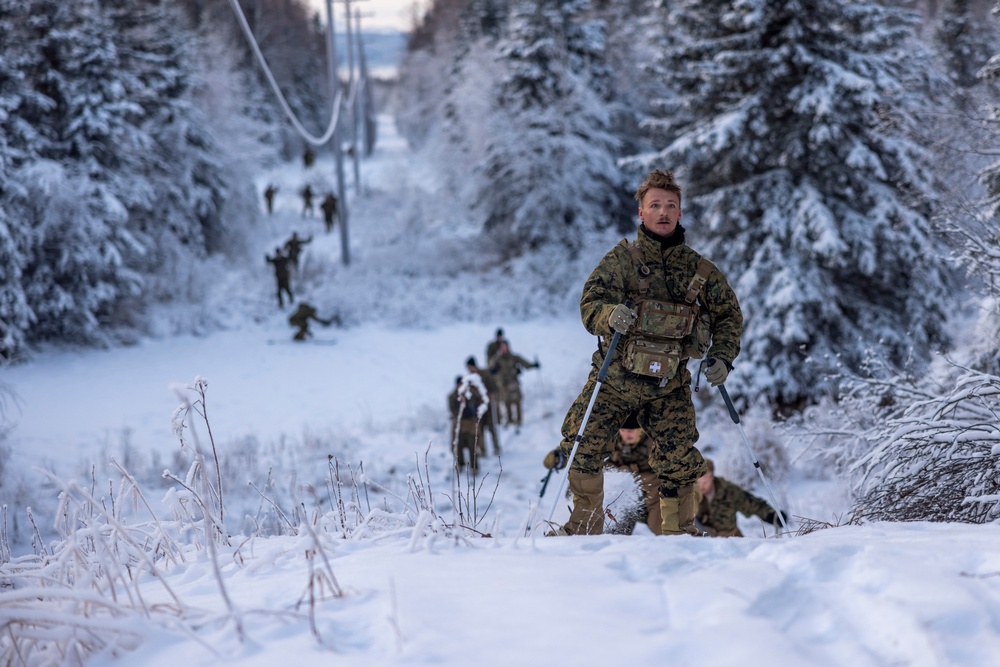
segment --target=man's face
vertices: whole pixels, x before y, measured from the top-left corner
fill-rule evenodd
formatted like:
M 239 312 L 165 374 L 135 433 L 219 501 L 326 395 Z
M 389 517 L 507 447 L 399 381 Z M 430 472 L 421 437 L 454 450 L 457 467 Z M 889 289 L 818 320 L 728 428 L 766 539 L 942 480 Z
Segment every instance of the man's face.
M 639 217 L 648 230 L 660 236 L 669 237 L 674 233 L 682 215 L 680 200 L 677 194 L 658 188 L 652 188 L 645 193 L 638 210 Z
M 641 428 L 634 429 L 620 428 L 619 433 L 624 443 L 631 445 L 637 444 L 641 439 L 643 432 Z
M 714 481 L 714 474 L 710 472 L 697 479 L 698 488 L 702 495 L 707 495 L 712 490 Z

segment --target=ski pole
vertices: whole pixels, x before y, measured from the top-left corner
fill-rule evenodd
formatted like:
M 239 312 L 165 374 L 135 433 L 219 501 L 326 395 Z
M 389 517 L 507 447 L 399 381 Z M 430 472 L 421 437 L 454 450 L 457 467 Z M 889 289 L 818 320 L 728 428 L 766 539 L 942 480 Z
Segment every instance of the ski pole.
M 540 498 L 543 497 L 550 479 L 556 468 L 551 468 L 546 475 L 541 481 L 542 485 L 539 495 Z
M 760 464 L 752 451 L 749 440 L 741 423 L 739 415 L 735 408 L 727 390 L 723 383 L 718 385 L 720 391 L 727 406 L 731 418 L 737 426 L 742 438 L 743 443 L 757 473 L 764 485 L 770 499 L 772 507 L 777 515 L 784 530 L 787 532 L 789 529 L 783 514 L 779 508 L 776 502 L 774 494 Z
M 565 483 L 568 478 L 569 470 L 581 441 L 585 429 L 588 422 L 599 391 L 606 377 L 613 356 L 622 333 L 616 330 L 612 337 L 607 354 L 598 375 L 597 380 L 582 422 L 574 441 L 572 448 L 565 466 L 568 476 L 561 481 L 547 521 L 551 524 L 555 511 L 563 494 Z M 629 298 L 625 304 L 630 310 L 633 302 Z

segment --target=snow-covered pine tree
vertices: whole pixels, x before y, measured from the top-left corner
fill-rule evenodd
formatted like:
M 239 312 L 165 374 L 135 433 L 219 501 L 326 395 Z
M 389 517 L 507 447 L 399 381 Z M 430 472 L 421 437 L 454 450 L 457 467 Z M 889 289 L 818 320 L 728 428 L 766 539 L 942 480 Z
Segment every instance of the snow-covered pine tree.
M 1000 159 L 982 171 L 980 175 L 980 181 L 986 190 L 985 204 L 987 208 L 986 215 L 994 222 L 1000 221 Z M 1000 52 L 996 52 L 990 59 L 979 71 L 978 76 L 982 79 L 993 83 L 1000 82 Z M 992 127 L 996 128 L 995 137 L 1000 137 L 1000 100 L 994 100 L 991 110 Z M 993 16 L 1000 19 L 1000 0 L 994 5 Z M 989 152 L 995 155 L 1000 151 L 995 148 Z M 1000 145 L 999 141 L 994 146 Z
M 185 17 L 175 6 L 155 0 L 101 0 L 117 33 L 116 45 L 122 64 L 122 81 L 130 97 L 141 109 L 134 121 L 150 139 L 135 158 L 142 161 L 140 172 L 144 187 L 126 194 L 130 228 L 141 237 L 147 250 L 141 268 L 150 273 L 162 270 L 165 261 L 188 261 L 224 247 L 225 226 L 219 212 L 227 190 L 224 171 L 218 157 L 222 151 L 208 132 L 206 117 L 194 106 L 193 97 L 198 85 L 192 51 L 193 35 L 187 30 Z
M 959 361 L 946 367 L 937 364 L 926 377 L 897 377 L 882 365 L 871 377 L 857 382 L 837 407 L 839 420 L 829 433 L 812 427 L 813 437 L 828 439 L 822 455 L 848 462 L 853 484 L 854 519 L 990 522 L 1000 516 L 1000 426 L 1000 367 L 996 334 L 1000 317 L 1000 251 L 998 247 L 997 221 L 994 208 L 991 217 L 976 211 L 951 226 L 958 242 L 957 258 L 975 280 L 982 312 L 973 332 L 970 347 L 954 351 Z M 1000 56 L 982 70 L 981 76 L 997 76 Z
M 674 138 L 662 151 L 635 160 L 640 166 L 675 169 L 686 189 L 688 241 L 724 268 L 741 299 L 746 319 L 742 353 L 730 380 L 742 396 L 765 396 L 776 406 L 798 407 L 836 389 L 838 374 L 857 372 L 867 352 L 875 351 L 896 367 L 919 370 L 934 350 L 945 344 L 950 278 L 929 221 L 935 198 L 935 182 L 921 148 L 907 139 L 910 120 L 899 100 L 905 92 L 899 82 L 906 66 L 914 17 L 898 8 L 839 0 L 737 0 L 711 3 L 683 0 L 673 5 L 668 25 L 685 33 L 665 36 L 665 91 L 682 90 L 689 120 L 676 127 L 661 119 Z
M 45 106 L 22 107 L 20 118 L 37 131 L 30 151 L 35 159 L 24 163 L 18 179 L 25 185 L 14 201 L 23 223 L 30 231 L 31 244 L 22 276 L 26 298 L 36 318 L 30 334 L 33 339 L 57 339 L 80 342 L 103 340 L 101 328 L 112 320 L 112 310 L 122 299 L 139 293 L 141 277 L 130 268 L 130 260 L 143 251 L 127 229 L 127 210 L 120 194 L 138 185 L 136 157 L 149 139 L 132 122 L 140 108 L 129 99 L 121 78 L 121 64 L 114 41 L 115 30 L 95 0 L 67 3 L 38 0 L 31 3 L 29 22 L 34 58 L 27 71 L 27 83 L 49 100 Z
M 975 216 L 969 223 L 956 228 L 962 239 L 959 258 L 971 275 L 977 278 L 985 288 L 981 304 L 981 313 L 973 346 L 971 363 L 975 369 L 1000 376 L 1000 342 L 995 334 L 1000 323 L 1000 234 L 997 230 L 1000 223 L 1000 160 L 995 160 L 979 173 L 979 182 L 984 190 L 984 196 Z M 991 130 L 984 153 L 995 156 L 1000 155 L 1000 101 L 994 98 L 988 110 L 988 126 Z M 996 52 L 977 73 L 979 77 L 992 86 L 990 90 L 996 93 L 1000 79 L 1000 52 Z M 994 16 L 1000 19 L 1000 2 L 996 2 L 993 11 Z
M 26 230 L 19 222 L 19 216 L 13 205 L 12 194 L 20 189 L 21 184 L 14 180 L 15 169 L 24 160 L 26 144 L 30 141 L 31 128 L 21 122 L 17 114 L 19 109 L 32 94 L 24 80 L 26 54 L 24 48 L 27 43 L 22 29 L 27 16 L 23 3 L 18 0 L 0 0 L 0 42 L 6 46 L 0 51 L 0 365 L 16 356 L 25 344 L 25 335 L 32 318 L 23 289 L 21 275 L 26 260 L 25 249 L 28 242 Z
M 495 106 L 488 121 L 490 130 L 473 211 L 504 253 L 515 254 L 550 243 L 576 250 L 581 246 L 588 231 L 609 227 L 612 213 L 620 209 L 620 176 L 615 160 L 618 143 L 610 131 L 612 100 L 606 99 L 608 75 L 603 63 L 603 25 L 598 21 L 586 21 L 589 0 L 521 0 L 513 1 L 505 35 L 496 46 L 504 71 L 494 88 Z
M 946 0 L 941 7 L 941 18 L 935 32 L 935 39 L 941 50 L 946 71 L 954 84 L 961 88 L 971 88 L 979 83 L 978 70 L 988 59 L 991 53 L 989 46 L 991 39 L 995 42 L 997 29 L 984 19 L 981 0 Z

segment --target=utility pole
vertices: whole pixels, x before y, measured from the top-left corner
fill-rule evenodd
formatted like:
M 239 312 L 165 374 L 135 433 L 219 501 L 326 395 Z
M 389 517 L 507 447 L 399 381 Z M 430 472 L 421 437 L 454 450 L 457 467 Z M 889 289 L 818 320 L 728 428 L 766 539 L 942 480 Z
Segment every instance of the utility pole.
M 345 8 L 345 19 L 347 46 L 348 68 L 348 88 L 351 93 L 352 106 L 351 110 L 352 146 L 355 189 L 357 194 L 361 195 L 360 164 L 360 148 L 358 144 L 358 126 L 359 92 L 357 86 L 360 79 L 356 80 L 354 74 L 354 47 L 352 33 L 351 0 L 343 0 Z M 357 37 L 360 45 L 360 32 Z
M 361 108 L 360 115 L 360 126 L 362 134 L 362 143 L 365 148 L 365 156 L 372 155 L 375 139 L 375 131 L 374 122 L 375 112 L 372 85 L 368 70 L 364 45 L 361 37 L 361 13 L 355 9 L 356 32 L 358 36 L 359 76 L 363 84 L 362 91 L 363 95 L 360 99 Z
M 342 255 L 342 262 L 347 267 L 350 263 L 350 255 L 348 230 L 349 212 L 347 204 L 342 152 L 340 112 L 343 105 L 339 105 L 334 111 L 337 117 L 336 125 L 332 136 L 333 152 L 335 160 L 337 175 L 337 183 L 339 204 L 338 209 Z M 335 26 L 333 11 L 333 0 L 326 0 L 326 6 L 328 29 L 327 61 L 330 95 L 332 100 L 336 100 L 340 87 L 336 49 Z

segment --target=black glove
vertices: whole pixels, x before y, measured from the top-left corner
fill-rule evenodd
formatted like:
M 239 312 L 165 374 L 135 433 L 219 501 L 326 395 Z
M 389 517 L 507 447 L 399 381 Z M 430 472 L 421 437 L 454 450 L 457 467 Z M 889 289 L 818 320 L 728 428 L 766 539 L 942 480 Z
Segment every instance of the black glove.
M 772 510 L 766 515 L 762 518 L 765 523 L 773 525 L 781 525 L 781 522 L 778 521 L 778 514 Z M 781 516 L 784 524 L 788 525 L 789 519 L 788 515 L 786 512 L 779 510 Z
M 543 464 L 546 468 L 560 470 L 566 466 L 566 458 L 560 449 L 556 449 L 549 452 L 545 457 L 543 461 Z
M 538 369 L 540 368 L 540 362 L 539 362 L 536 360 L 532 366 L 533 368 Z

